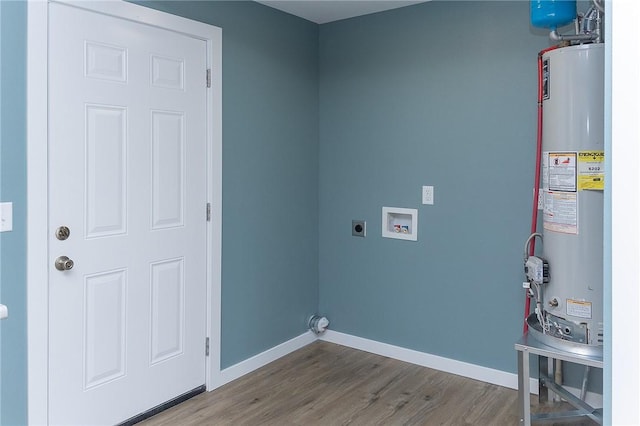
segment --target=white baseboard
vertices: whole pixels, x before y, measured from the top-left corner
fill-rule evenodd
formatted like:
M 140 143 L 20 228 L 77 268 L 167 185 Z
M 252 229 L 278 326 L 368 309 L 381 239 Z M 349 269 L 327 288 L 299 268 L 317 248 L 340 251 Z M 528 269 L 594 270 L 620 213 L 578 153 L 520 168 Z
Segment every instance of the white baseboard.
M 399 360 L 449 373 L 513 389 L 518 389 L 518 378 L 517 374 L 502 371 L 463 362 L 413 350 L 329 330 L 319 337 L 322 340 L 361 350 Z M 603 407 L 603 395 L 593 392 L 588 392 L 585 399 L 586 403 L 593 407 Z M 533 394 L 538 394 L 538 379 L 530 378 L 530 389 Z M 565 386 L 566 390 L 579 398 L 580 389 Z
M 318 337 L 310 330 L 290 340 L 221 371 L 210 390 L 212 390 L 243 376 L 309 344 L 319 339 L 325 341 L 360 350 L 449 373 L 517 390 L 518 386 L 518 379 L 517 374 L 502 371 L 413 350 L 351 335 L 331 330 L 328 330 Z M 600 394 L 589 392 L 586 398 L 586 402 L 593 407 L 603 407 L 603 398 Z M 538 380 L 530 377 L 530 389 L 533 394 L 538 394 Z M 580 393 L 579 389 L 567 387 L 565 388 L 576 396 Z
M 338 344 L 414 364 L 457 375 L 513 389 L 518 389 L 518 375 L 447 358 L 375 341 L 330 330 L 328 330 L 319 338 L 325 341 Z M 530 378 L 530 388 L 532 393 L 538 393 L 538 380 Z
M 292 339 L 227 368 L 222 370 L 217 377 L 209 390 L 212 390 L 243 376 L 276 360 L 309 344 L 317 340 L 317 336 L 312 332 L 308 331 Z

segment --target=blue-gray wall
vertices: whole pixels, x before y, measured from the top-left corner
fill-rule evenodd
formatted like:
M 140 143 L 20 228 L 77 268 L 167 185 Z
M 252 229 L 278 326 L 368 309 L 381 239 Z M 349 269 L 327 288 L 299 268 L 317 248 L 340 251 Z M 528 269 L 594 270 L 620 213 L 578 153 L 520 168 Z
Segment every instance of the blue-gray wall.
M 2 101 L 1 103 L 2 95 L 2 50 L 0 45 L 0 203 L 2 200 L 2 132 Z M 0 301 L 2 301 L 2 236 L 0 236 Z M 2 362 L 2 328 L 0 325 L 0 372 L 1 374 Z M 2 381 L 0 378 L 0 423 L 1 425 L 2 413 Z M 2 27 L 2 7 L 0 3 L 0 43 L 1 45 Z
M 306 320 L 318 307 L 318 69 L 317 60 L 318 26 L 253 2 L 156 2 L 153 7 L 223 27 L 223 213 L 222 366 L 227 367 L 301 334 L 306 330 Z M 2 425 L 19 425 L 26 423 L 26 282 L 25 261 L 26 179 L 25 102 L 26 9 L 24 3 L 1 1 L 2 11 L 2 201 L 14 201 L 14 232 L 2 233 L 2 279 L 0 287 L 3 302 L 10 307 L 10 318 L 2 322 L 1 386 L 2 390 Z
M 523 282 L 523 246 L 530 229 L 536 138 L 537 52 L 550 45 L 547 31 L 529 27 L 529 1 L 435 1 L 320 26 L 320 223 L 320 312 L 328 315 L 333 330 L 499 370 L 517 372 L 514 342 L 521 336 L 524 299 Z M 381 238 L 382 206 L 418 208 L 418 242 Z M 351 219 L 367 220 L 367 237 L 363 239 L 350 236 Z M 569 385 L 580 387 L 581 367 L 565 364 L 565 375 Z M 421 185 L 435 186 L 435 205 L 421 205 Z M 593 390 L 601 389 L 601 371 L 591 374 Z M 579 11 L 590 5 L 580 2 Z
M 434 2 L 320 26 L 320 311 L 329 315 L 332 329 L 362 337 L 501 370 L 516 372 L 514 342 L 521 336 L 524 296 L 522 267 L 523 245 L 529 234 L 536 142 L 536 52 L 549 45 L 546 33 L 530 29 L 528 1 Z M 418 208 L 418 242 L 381 238 L 381 206 Z M 350 237 L 351 219 L 367 219 L 367 238 Z M 435 185 L 435 205 L 421 205 L 421 185 Z
M 2 50 L 0 45 L 0 203 L 2 200 L 2 132 L 2 101 L 1 103 L 2 95 Z M 0 301 L 2 301 L 2 236 L 0 236 Z M 2 328 L 0 325 L 0 372 L 1 374 L 2 362 Z M 2 381 L 0 378 L 0 423 L 1 425 L 2 413 Z M 2 28 L 2 7 L 0 3 L 0 42 L 1 44 Z
M 0 398 L 1 411 L 0 425 L 17 425 L 24 424 L 26 417 L 26 392 L 27 384 L 26 361 L 26 160 L 26 126 L 25 121 L 26 109 L 26 3 L 15 1 L 0 1 L 0 54 L 1 58 L 0 75 L 1 94 L 0 99 L 0 201 L 13 201 L 13 231 L 0 233 L 0 301 L 9 307 L 10 318 L 0 321 L 0 387 L 2 391 Z
M 223 270 L 222 367 L 227 367 L 303 333 L 308 315 L 317 311 L 329 315 L 334 330 L 505 371 L 515 372 L 514 341 L 520 336 L 522 311 L 522 244 L 528 235 L 535 139 L 536 52 L 548 44 L 546 33 L 528 28 L 528 1 L 434 2 L 319 26 L 252 2 L 155 1 L 144 5 L 223 27 Z M 26 15 L 24 3 L 0 1 L 1 12 L 1 201 L 14 201 L 14 232 L 0 234 L 1 301 L 10 306 L 10 318 L 1 323 L 0 378 L 1 425 L 26 423 L 26 229 L 25 85 Z M 380 237 L 381 206 L 418 208 L 420 221 L 418 243 Z M 367 219 L 368 235 L 365 239 L 350 237 L 350 219 Z M 420 186 L 435 185 L 435 206 L 420 205 Z
M 318 25 L 252 2 L 180 2 L 158 1 L 143 4 L 168 12 L 221 27 L 223 34 L 223 237 L 222 264 L 222 367 L 227 367 L 301 334 L 306 328 L 306 320 L 317 310 L 318 301 Z

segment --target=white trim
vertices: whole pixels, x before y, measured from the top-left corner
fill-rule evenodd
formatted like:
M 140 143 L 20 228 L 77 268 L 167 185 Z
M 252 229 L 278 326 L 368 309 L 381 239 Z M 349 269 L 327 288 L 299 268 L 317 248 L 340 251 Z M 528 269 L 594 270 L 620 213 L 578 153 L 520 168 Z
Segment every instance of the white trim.
M 27 34 L 27 206 L 27 332 L 28 410 L 28 424 L 48 425 L 48 285 L 47 214 L 48 210 L 47 185 L 47 137 L 48 133 L 47 110 L 48 83 L 47 78 L 47 62 L 48 6 L 46 2 L 28 1 Z
M 48 424 L 47 390 L 48 386 L 48 249 L 48 171 L 47 150 L 48 124 L 47 120 L 48 78 L 47 61 L 48 55 L 48 1 L 32 0 L 28 2 L 27 33 L 27 204 L 27 270 L 28 414 L 28 424 Z M 72 2 L 64 0 L 60 2 L 89 10 L 162 28 L 205 41 L 207 45 L 207 66 L 212 69 L 212 85 L 207 95 L 208 159 L 208 198 L 212 205 L 212 220 L 208 225 L 207 248 L 207 294 L 207 333 L 210 338 L 211 356 L 207 358 L 206 375 L 207 388 L 220 381 L 221 265 L 222 163 L 222 98 L 221 93 L 222 29 L 119 0 L 99 2 Z
M 327 330 L 320 338 L 320 340 L 338 344 L 406 362 L 465 377 L 513 389 L 518 389 L 517 374 L 489 368 L 405 348 L 350 335 L 330 330 Z M 537 394 L 538 380 L 531 377 L 530 386 L 531 392 Z M 514 350 L 514 360 L 516 355 Z
M 433 369 L 517 390 L 518 386 L 517 374 L 489 368 L 413 350 L 350 335 L 330 330 L 326 330 L 318 339 L 325 341 L 391 358 L 398 360 Z M 594 407 L 602 407 L 603 401 L 603 395 L 588 391 L 584 402 Z M 530 378 L 530 388 L 532 394 L 538 395 L 538 379 Z M 581 391 L 577 388 L 565 386 L 565 389 L 574 395 L 579 397 Z
M 207 249 L 209 260 L 207 264 L 208 289 L 207 316 L 207 334 L 210 338 L 210 355 L 206 367 L 207 389 L 212 389 L 213 383 L 217 382 L 221 373 L 221 327 L 222 311 L 221 300 L 222 274 L 221 270 L 222 248 L 222 106 L 222 31 L 219 27 L 205 26 L 211 33 L 211 38 L 207 39 L 207 65 L 211 72 L 211 86 L 208 91 L 207 100 L 209 122 L 208 129 L 209 148 L 208 159 L 208 198 L 211 204 L 211 213 L 207 238 Z M 196 24 L 203 25 L 192 21 L 188 21 Z
M 456 375 L 512 389 L 518 389 L 518 375 L 473 364 L 409 349 L 358 337 L 332 330 L 327 330 L 320 336 L 320 340 L 387 357 Z M 593 392 L 587 392 L 585 402 L 593 407 L 602 407 L 603 399 L 601 394 Z M 529 378 L 529 388 L 534 395 L 538 395 L 538 379 Z M 566 386 L 566 390 L 576 396 L 580 396 L 580 389 Z
M 216 388 L 228 383 L 262 367 L 317 340 L 316 336 L 313 332 L 308 331 L 292 339 L 236 364 L 221 371 L 218 382 L 214 383 Z
M 318 339 L 391 358 L 398 360 L 433 369 L 517 390 L 518 386 L 517 374 L 506 372 L 451 359 L 392 345 L 350 335 L 330 330 L 326 330 Z M 594 407 L 602 407 L 603 401 L 603 395 L 588 391 L 584 402 Z M 530 388 L 532 394 L 538 395 L 538 379 L 530 378 Z M 579 397 L 581 389 L 570 387 L 564 388 L 574 395 Z

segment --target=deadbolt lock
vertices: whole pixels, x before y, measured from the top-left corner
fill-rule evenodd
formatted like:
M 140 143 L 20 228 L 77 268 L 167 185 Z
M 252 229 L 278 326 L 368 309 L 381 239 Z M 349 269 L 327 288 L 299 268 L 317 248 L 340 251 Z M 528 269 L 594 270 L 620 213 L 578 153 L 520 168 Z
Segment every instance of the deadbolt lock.
M 65 226 L 61 226 L 56 229 L 55 234 L 55 235 L 58 240 L 66 240 L 70 235 L 70 229 Z
M 74 264 L 73 260 L 72 260 L 66 256 L 59 256 L 55 261 L 55 268 L 60 271 L 64 271 L 69 270 L 73 268 Z

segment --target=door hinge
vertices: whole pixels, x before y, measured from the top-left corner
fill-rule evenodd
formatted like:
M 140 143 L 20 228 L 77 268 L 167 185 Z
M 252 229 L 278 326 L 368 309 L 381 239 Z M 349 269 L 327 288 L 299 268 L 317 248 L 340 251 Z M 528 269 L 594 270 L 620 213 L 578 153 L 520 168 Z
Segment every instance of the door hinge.
M 206 219 L 207 221 L 211 221 L 211 203 L 207 203 L 206 208 Z
M 209 356 L 210 352 L 210 338 L 208 337 L 206 337 L 205 344 L 205 356 Z
M 206 72 L 206 87 L 209 88 L 211 87 L 211 69 L 207 69 Z

